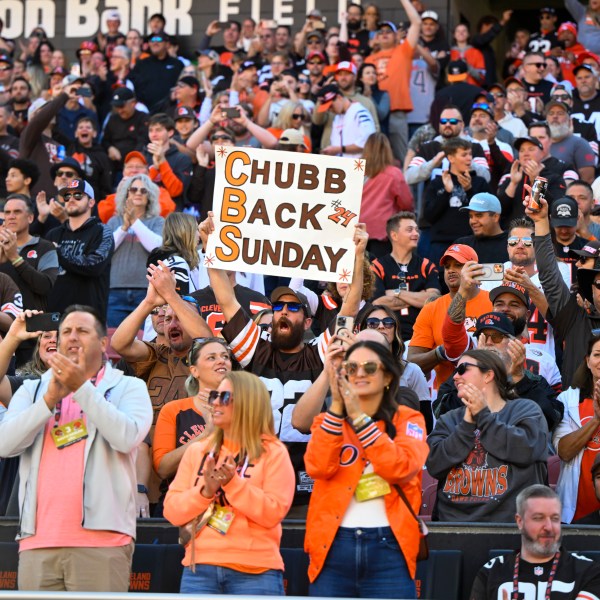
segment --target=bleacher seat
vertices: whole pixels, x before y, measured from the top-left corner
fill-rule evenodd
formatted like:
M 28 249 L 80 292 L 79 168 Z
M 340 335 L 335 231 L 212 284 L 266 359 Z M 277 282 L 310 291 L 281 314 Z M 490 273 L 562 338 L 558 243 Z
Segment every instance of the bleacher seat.
M 287 596 L 308 596 L 309 585 L 308 572 L 309 558 L 302 548 L 281 548 L 281 553 L 284 563 L 284 587 Z
M 461 597 L 462 573 L 462 552 L 458 550 L 431 550 L 427 560 L 418 563 L 416 576 L 417 592 L 417 597 L 421 598 L 441 600 L 455 600 Z
M 435 502 L 436 498 L 437 490 L 437 483 L 433 483 L 428 486 L 422 493 L 422 500 L 420 509 L 419 514 L 421 516 L 431 516 Z
M 121 358 L 121 355 L 115 351 L 112 347 L 111 343 L 112 337 L 117 328 L 108 328 L 107 331 L 108 343 L 107 352 L 107 356 L 110 361 L 113 365 L 117 363 Z M 137 340 L 141 340 L 143 336 L 143 330 L 139 330 L 136 336 Z
M 18 551 L 18 544 L 15 542 L 0 542 L 0 592 L 4 590 L 17 590 L 17 585 Z
M 136 544 L 133 559 L 130 583 L 130 592 L 171 593 L 178 593 L 180 588 L 180 582 L 183 570 L 182 561 L 184 554 L 184 547 L 178 544 Z

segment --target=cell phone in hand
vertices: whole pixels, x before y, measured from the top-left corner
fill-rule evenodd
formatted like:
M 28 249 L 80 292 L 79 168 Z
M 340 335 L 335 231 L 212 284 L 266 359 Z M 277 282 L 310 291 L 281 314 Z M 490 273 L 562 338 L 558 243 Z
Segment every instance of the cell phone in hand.
M 348 337 L 353 333 L 354 325 L 354 318 L 349 316 L 336 316 L 336 324 L 334 334 L 339 340 L 342 345 L 349 346 L 350 342 Z
M 227 29 L 230 27 L 231 23 L 232 22 L 226 21 L 225 22 L 219 21 L 221 22 L 217 22 L 217 26 L 221 29 Z
M 58 330 L 58 324 L 62 313 L 56 312 L 51 313 L 45 313 L 34 315 L 25 318 L 26 326 L 26 331 L 30 332 L 45 331 L 54 331 Z
M 482 276 L 476 277 L 480 281 L 502 281 L 504 278 L 504 263 L 482 263 L 480 266 L 482 267 L 484 272 Z
M 228 108 L 224 108 L 222 112 L 224 113 L 227 118 L 231 118 L 231 119 L 240 117 L 240 113 L 237 107 L 226 107 Z
M 78 96 L 85 97 L 90 97 L 92 96 L 91 89 L 87 87 L 80 87 L 76 92 L 77 97 Z

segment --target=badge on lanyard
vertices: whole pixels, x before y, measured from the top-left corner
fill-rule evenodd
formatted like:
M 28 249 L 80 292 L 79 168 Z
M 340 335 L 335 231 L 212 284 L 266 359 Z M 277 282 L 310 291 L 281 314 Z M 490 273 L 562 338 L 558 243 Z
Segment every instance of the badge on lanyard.
M 218 506 L 206 525 L 219 533 L 225 536 L 235 517 L 235 515 L 231 507 Z
M 50 432 L 57 449 L 62 449 L 73 444 L 80 442 L 88 437 L 87 429 L 84 421 L 81 417 L 72 421 L 52 428 Z
M 382 477 L 375 473 L 368 473 L 361 476 L 355 491 L 355 497 L 358 502 L 363 502 L 389 494 L 391 491 L 390 485 Z

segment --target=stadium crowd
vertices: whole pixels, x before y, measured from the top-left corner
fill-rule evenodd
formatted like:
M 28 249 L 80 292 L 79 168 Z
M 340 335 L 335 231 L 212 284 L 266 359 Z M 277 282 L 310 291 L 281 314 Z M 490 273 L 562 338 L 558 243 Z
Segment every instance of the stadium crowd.
M 282 594 L 281 522 L 286 516 L 305 519 L 311 593 L 320 596 L 415 598 L 415 572 L 422 532 L 418 518 L 425 479 L 436 488 L 432 520 L 465 523 L 517 521 L 523 544 L 513 562 L 487 564 L 475 581 L 472 598 L 517 598 L 520 585 L 546 585 L 546 598 L 600 598 L 600 566 L 561 549 L 560 522 L 600 525 L 600 181 L 598 165 L 600 126 L 600 4 L 564 0 L 573 21 L 558 22 L 555 7 L 541 8 L 536 32 L 517 27 L 504 58 L 491 45 L 511 20 L 512 11 L 483 17 L 472 32 L 464 22 L 445 33 L 438 14 L 418 0 L 399 0 L 408 20 L 392 23 L 375 4 L 349 4 L 336 25 L 327 24 L 318 8 L 311 11 L 298 32 L 272 21 L 209 22 L 193 58 L 183 56 L 163 14 L 151 15 L 146 32 L 121 31 L 119 11 L 109 11 L 105 29 L 68 57 L 37 26 L 25 40 L 0 39 L 0 515 L 19 515 L 19 589 L 127 591 L 138 518 L 164 517 L 179 528 L 185 551 L 182 593 Z M 223 145 L 366 159 L 360 221 L 354 228 L 354 281 L 336 284 L 206 268 L 203 253 L 214 226 L 215 152 Z M 561 463 L 558 479 L 548 478 L 551 461 Z M 545 195 L 529 204 L 542 179 Z

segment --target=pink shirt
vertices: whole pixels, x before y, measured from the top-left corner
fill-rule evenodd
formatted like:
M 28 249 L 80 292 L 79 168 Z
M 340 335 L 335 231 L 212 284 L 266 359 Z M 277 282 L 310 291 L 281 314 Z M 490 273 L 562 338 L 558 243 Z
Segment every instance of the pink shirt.
M 20 540 L 19 551 L 43 548 L 70 547 L 112 547 L 125 545 L 131 543 L 131 537 L 117 532 L 89 530 L 82 527 L 83 513 L 83 488 L 85 439 L 62 449 L 57 448 L 50 434 L 55 422 L 54 413 L 45 426 L 43 447 L 38 478 L 36 525 L 36 534 Z M 62 401 L 59 426 L 82 417 L 87 426 L 87 421 L 73 395 L 69 394 Z M 97 382 L 101 380 L 104 369 L 98 375 Z
M 400 169 L 394 166 L 388 166 L 380 173 L 374 177 L 370 178 L 364 183 L 361 204 L 360 220 L 365 223 L 370 239 L 383 240 L 387 239 L 386 228 L 386 220 L 398 211 L 413 210 L 414 205 L 412 195 Z

